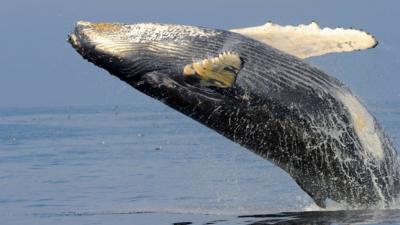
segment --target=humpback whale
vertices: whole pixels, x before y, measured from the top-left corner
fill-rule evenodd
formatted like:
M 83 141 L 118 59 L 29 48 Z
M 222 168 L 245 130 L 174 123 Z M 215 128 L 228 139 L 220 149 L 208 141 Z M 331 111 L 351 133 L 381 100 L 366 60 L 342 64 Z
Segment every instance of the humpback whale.
M 396 150 L 375 119 L 353 93 L 342 82 L 303 60 L 308 57 L 321 55 L 332 52 L 343 52 L 371 48 L 378 44 L 372 36 L 361 30 L 337 28 L 321 28 L 316 24 L 293 26 L 281 26 L 271 23 L 256 27 L 227 30 L 206 28 L 194 26 L 150 23 L 129 24 L 113 23 L 97 23 L 78 21 L 68 40 L 78 53 L 85 59 L 104 69 L 141 92 L 154 98 L 210 128 L 278 166 L 288 173 L 300 187 L 321 207 L 325 207 L 328 200 L 363 208 L 387 207 L 398 197 L 400 190 L 400 172 Z

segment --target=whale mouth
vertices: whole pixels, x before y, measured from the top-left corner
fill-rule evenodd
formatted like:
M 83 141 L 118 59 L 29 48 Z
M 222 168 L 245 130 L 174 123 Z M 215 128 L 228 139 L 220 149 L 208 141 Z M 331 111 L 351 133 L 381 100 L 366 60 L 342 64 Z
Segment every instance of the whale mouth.
M 90 51 L 97 54 L 106 54 L 115 56 L 120 55 L 120 52 L 115 51 L 116 47 L 119 43 L 115 41 L 116 35 L 122 28 L 123 24 L 111 23 L 94 23 L 86 21 L 78 21 L 75 26 L 74 31 L 68 35 L 68 41 L 80 54 L 84 54 Z
M 80 48 L 81 48 L 81 46 L 78 38 L 76 34 L 74 33 L 72 33 L 68 35 L 68 39 L 67 40 L 75 49 Z
M 124 25 L 117 23 L 95 23 L 84 21 L 78 21 L 75 26 L 74 30 L 69 34 L 67 40 L 78 53 L 85 59 L 121 78 L 124 79 L 128 76 L 131 81 L 140 79 L 141 76 L 131 76 L 134 72 L 142 74 L 150 70 L 141 71 L 137 71 L 131 66 L 140 55 L 141 49 L 141 44 L 131 43 L 126 37 L 126 32 L 122 31 Z M 135 59 L 135 54 L 139 55 Z
M 83 56 L 87 55 L 85 53 L 90 49 L 89 47 L 93 48 L 95 46 L 90 46 L 91 40 L 90 42 L 89 35 L 85 31 L 91 24 L 90 22 L 82 21 L 78 21 L 76 24 L 75 28 L 72 33 L 69 34 L 67 40 L 73 47 L 75 49 Z
M 75 26 L 75 28 L 73 32 L 68 35 L 68 41 L 75 49 L 80 48 L 82 48 L 82 37 L 84 37 L 85 36 L 83 31 L 87 28 L 91 26 L 92 23 L 85 21 L 78 21 Z

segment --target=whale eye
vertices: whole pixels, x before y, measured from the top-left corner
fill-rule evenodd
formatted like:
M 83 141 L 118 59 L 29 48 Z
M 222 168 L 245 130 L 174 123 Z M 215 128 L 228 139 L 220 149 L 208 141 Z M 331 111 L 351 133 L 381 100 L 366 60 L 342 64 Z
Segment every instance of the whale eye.
M 183 74 L 186 78 L 191 79 L 195 78 L 199 79 L 208 86 L 212 86 L 220 88 L 229 88 L 233 86 L 237 76 L 240 71 L 242 67 L 242 60 L 238 54 L 230 52 L 224 52 L 213 58 L 209 58 L 189 64 L 185 65 L 183 69 Z

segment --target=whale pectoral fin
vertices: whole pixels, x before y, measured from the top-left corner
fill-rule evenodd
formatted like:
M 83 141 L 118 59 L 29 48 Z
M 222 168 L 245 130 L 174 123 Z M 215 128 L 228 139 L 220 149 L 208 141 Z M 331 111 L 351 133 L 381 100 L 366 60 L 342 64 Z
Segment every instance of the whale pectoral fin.
M 288 26 L 282 26 L 269 22 L 264 25 L 260 26 L 237 29 L 233 29 L 229 31 L 238 33 L 274 47 L 282 51 L 300 58 L 305 58 L 322 55 L 335 52 L 347 52 L 372 48 L 376 46 L 378 42 L 376 40 L 373 36 L 361 30 L 353 29 L 337 28 L 333 29 L 329 28 L 320 28 L 317 23 L 313 22 L 308 25 Z
M 228 88 L 233 86 L 237 76 L 240 71 L 242 67 L 242 60 L 238 54 L 230 52 L 224 52 L 213 58 L 209 58 L 189 64 L 184 66 L 183 71 L 183 75 L 189 77 L 196 77 L 200 79 L 204 84 L 211 86 L 215 86 L 219 88 Z

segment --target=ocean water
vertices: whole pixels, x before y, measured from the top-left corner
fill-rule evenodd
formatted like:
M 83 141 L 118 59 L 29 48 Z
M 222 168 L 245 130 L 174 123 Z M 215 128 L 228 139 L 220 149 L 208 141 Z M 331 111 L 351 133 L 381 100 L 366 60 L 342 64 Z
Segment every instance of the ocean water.
M 332 206 L 326 210 L 319 209 L 288 175 L 270 163 L 196 122 L 150 98 L 130 106 L 60 107 L 46 108 L 0 108 L 0 224 L 136 224 L 140 225 L 175 224 L 396 224 L 400 224 L 400 209 L 358 211 L 346 210 L 337 206 Z M 400 143 L 400 103 L 370 103 L 369 107 L 398 147 Z

